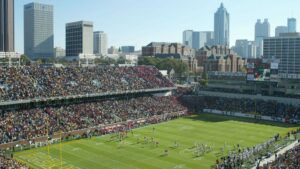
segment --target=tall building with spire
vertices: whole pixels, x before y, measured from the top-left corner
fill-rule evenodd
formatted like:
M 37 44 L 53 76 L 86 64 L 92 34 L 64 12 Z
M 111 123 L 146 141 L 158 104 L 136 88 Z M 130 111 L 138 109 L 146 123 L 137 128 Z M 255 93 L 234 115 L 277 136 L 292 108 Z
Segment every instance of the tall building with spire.
M 0 52 L 14 52 L 15 49 L 14 44 L 14 0 L 0 0 Z
M 229 14 L 223 4 L 222 2 L 221 4 L 214 16 L 214 41 L 215 45 L 219 45 L 228 46 L 229 48 L 230 42 L 229 40 L 230 36 L 230 18 Z

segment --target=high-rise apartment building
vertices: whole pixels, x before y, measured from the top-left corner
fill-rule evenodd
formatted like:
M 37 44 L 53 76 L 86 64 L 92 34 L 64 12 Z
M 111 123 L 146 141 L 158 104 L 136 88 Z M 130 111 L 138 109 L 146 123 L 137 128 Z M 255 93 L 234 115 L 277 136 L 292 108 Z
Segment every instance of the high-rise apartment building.
M 192 38 L 192 47 L 190 48 L 196 49 L 200 49 L 200 32 L 197 31 L 193 31 Z
M 236 40 L 235 46 L 233 48 L 234 52 L 236 52 L 238 56 L 241 56 L 243 58 L 248 58 L 246 59 L 252 58 L 256 58 L 256 47 L 255 42 L 251 41 L 249 41 L 246 39 L 239 39 L 241 40 Z
M 24 6 L 24 47 L 25 55 L 29 56 L 32 60 L 41 59 L 47 59 L 54 56 L 53 55 L 54 40 L 53 27 L 54 27 L 53 22 L 53 6 L 45 4 L 37 3 L 31 3 Z
M 287 33 L 288 31 L 288 27 L 286 26 L 277 26 L 275 29 L 275 37 L 280 37 L 278 36 L 282 33 Z
M 229 46 L 230 44 L 230 21 L 229 14 L 223 4 L 222 2 L 221 5 L 217 11 L 214 16 L 214 43 L 217 45 Z
M 14 0 L 0 0 L 0 52 L 14 52 Z
M 257 48 L 257 57 L 261 57 L 263 54 L 263 40 L 266 38 L 270 37 L 270 24 L 268 20 L 269 19 L 265 19 L 263 23 L 260 19 L 258 19 L 255 25 L 255 40 Z
M 279 65 L 278 70 L 279 74 L 285 74 L 286 76 L 295 75 L 300 77 L 300 34 L 298 33 L 283 33 L 278 37 L 266 38 L 264 41 L 264 58 L 271 60 L 279 60 Z
M 195 31 L 191 30 L 185 30 L 183 33 L 183 43 L 182 41 L 183 45 L 187 46 L 191 48 L 193 47 L 193 32 Z
M 297 25 L 296 18 L 288 18 L 287 23 L 288 28 L 288 32 L 292 33 L 293 32 L 297 32 Z
M 199 49 L 205 46 L 213 46 L 214 44 L 214 33 L 211 31 L 199 31 L 201 32 L 191 30 L 187 30 L 183 32 L 183 43 L 184 45 L 194 49 Z
M 98 31 L 94 32 L 94 54 L 104 56 L 108 54 L 108 53 L 107 34 L 102 31 Z
M 205 46 L 213 46 L 214 44 L 214 32 L 212 31 L 200 31 L 199 33 L 200 39 L 199 37 L 200 42 L 199 43 L 200 47 L 198 48 L 201 48 Z
M 94 46 L 93 41 L 93 22 L 85 21 L 79 21 L 77 22 L 67 23 L 66 26 L 66 56 L 69 57 L 75 57 L 80 55 L 78 54 L 92 54 L 94 53 L 93 46 Z

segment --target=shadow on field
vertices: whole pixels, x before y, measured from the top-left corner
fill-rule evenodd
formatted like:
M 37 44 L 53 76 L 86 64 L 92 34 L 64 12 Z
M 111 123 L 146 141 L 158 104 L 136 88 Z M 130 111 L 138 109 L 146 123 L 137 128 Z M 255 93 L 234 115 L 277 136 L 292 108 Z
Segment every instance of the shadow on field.
M 208 122 L 212 122 L 212 123 L 216 122 L 233 121 L 245 122 L 250 123 L 254 123 L 264 125 L 269 125 L 278 127 L 291 128 L 300 127 L 300 125 L 294 124 L 290 124 L 275 122 L 273 122 L 261 120 L 247 118 L 237 117 L 221 115 L 218 115 L 206 113 L 198 113 L 200 114 L 195 114 L 184 118 L 187 118 L 185 119 L 198 120 Z

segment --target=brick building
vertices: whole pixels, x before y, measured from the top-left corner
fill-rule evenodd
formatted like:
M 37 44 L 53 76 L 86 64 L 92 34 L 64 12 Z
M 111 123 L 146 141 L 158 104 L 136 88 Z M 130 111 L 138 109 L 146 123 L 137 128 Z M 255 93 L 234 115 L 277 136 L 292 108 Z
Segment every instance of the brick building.
M 228 47 L 224 46 L 216 45 L 217 46 L 212 46 L 210 47 L 206 46 L 196 51 L 195 56 L 198 65 L 200 70 L 207 71 L 211 71 L 230 72 L 237 72 L 242 71 L 242 70 L 246 63 L 245 59 L 243 59 L 240 57 Z
M 142 47 L 142 56 L 148 56 L 160 58 L 170 58 L 179 59 L 186 63 L 189 67 L 189 71 L 196 72 L 198 71 L 197 61 L 195 57 L 195 50 L 179 43 L 175 43 L 157 42 L 152 42 L 146 46 Z

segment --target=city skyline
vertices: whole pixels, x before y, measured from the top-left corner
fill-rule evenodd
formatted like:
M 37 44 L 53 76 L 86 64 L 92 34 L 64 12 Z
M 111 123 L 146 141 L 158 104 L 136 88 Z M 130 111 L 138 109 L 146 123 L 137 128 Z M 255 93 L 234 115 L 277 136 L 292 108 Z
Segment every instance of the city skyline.
M 234 5 L 238 0 L 232 0 L 214 1 L 208 4 L 203 1 L 190 0 L 183 2 L 179 1 L 175 4 L 168 1 L 159 3 L 159 8 L 152 7 L 157 3 L 142 2 L 135 0 L 127 0 L 123 2 L 114 3 L 116 1 L 108 2 L 104 1 L 88 0 L 92 3 L 71 3 L 71 0 L 60 1 L 56 0 L 40 0 L 36 1 L 24 0 L 16 0 L 15 5 L 16 27 L 16 51 L 23 53 L 23 30 L 19 28 L 23 28 L 23 13 L 22 9 L 25 3 L 36 2 L 50 4 L 54 6 L 54 26 L 55 46 L 61 47 L 65 46 L 65 31 L 64 27 L 66 23 L 78 20 L 89 20 L 94 22 L 95 30 L 105 31 L 110 38 L 108 46 L 118 46 L 131 45 L 136 46 L 137 50 L 142 46 L 154 41 L 181 42 L 183 30 L 191 29 L 199 31 L 209 31 L 213 30 L 214 24 L 214 13 L 223 1 L 226 8 L 231 13 L 230 24 L 230 37 L 231 45 L 233 45 L 236 39 L 246 39 L 253 40 L 255 23 L 258 18 L 268 18 L 271 25 L 271 35 L 274 36 L 274 27 L 285 24 L 287 18 L 294 17 L 298 19 L 300 15 L 296 7 L 300 2 L 293 1 L 288 4 L 284 0 L 279 0 L 273 7 L 267 11 L 263 10 L 272 0 L 261 1 L 258 10 L 255 1 L 246 1 L 238 6 Z M 278 9 L 289 9 L 285 14 L 279 13 Z M 124 8 L 124 3 L 132 4 Z M 256 15 L 249 13 L 255 9 Z M 171 8 L 171 12 L 164 12 L 163 11 Z M 172 12 L 180 9 L 181 12 Z M 68 9 L 64 8 L 68 5 Z M 161 26 L 154 26 L 159 24 Z

